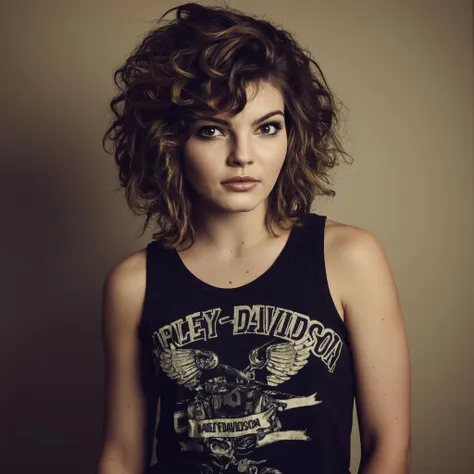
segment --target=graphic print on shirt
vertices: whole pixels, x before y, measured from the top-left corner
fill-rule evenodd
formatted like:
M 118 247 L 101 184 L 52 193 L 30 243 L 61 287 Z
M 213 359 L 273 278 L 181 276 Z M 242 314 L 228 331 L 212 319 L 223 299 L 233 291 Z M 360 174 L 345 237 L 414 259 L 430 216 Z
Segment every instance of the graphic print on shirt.
M 265 460 L 255 461 L 248 458 L 253 451 L 263 446 L 282 441 L 310 441 L 303 426 L 300 430 L 285 430 L 277 415 L 284 411 L 314 406 L 323 402 L 317 398 L 317 393 L 305 394 L 290 394 L 275 388 L 297 374 L 307 363 L 311 354 L 317 357 L 333 372 L 342 349 L 342 341 L 337 333 L 305 315 L 276 307 L 261 305 L 247 306 L 235 306 L 233 317 L 223 315 L 220 308 L 189 315 L 162 327 L 153 333 L 154 357 L 157 374 L 160 370 L 168 377 L 189 390 L 189 396 L 177 402 L 175 414 L 175 431 L 180 440 L 182 450 L 206 453 L 213 457 L 212 465 L 202 463 L 200 469 L 202 474 L 224 473 L 233 467 L 238 473 L 261 474 L 285 474 L 277 469 L 264 466 Z M 220 326 L 232 325 L 232 335 L 257 334 L 273 337 L 272 339 L 252 349 L 248 355 L 247 367 L 234 367 L 224 363 L 215 352 L 196 348 L 182 348 L 190 344 L 218 337 Z

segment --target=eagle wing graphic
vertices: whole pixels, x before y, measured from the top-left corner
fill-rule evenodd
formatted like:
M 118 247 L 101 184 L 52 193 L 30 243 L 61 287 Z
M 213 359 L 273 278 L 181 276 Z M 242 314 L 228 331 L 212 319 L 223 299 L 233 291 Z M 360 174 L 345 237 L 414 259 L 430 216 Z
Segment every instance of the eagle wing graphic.
M 266 352 L 266 356 L 267 360 L 266 367 L 269 373 L 267 376 L 267 383 L 271 386 L 276 386 L 288 380 L 300 370 L 307 363 L 311 349 L 310 342 L 307 338 L 306 341 L 281 343 L 273 344 L 267 347 Z
M 160 352 L 160 365 L 164 373 L 173 380 L 182 385 L 188 388 L 196 388 L 200 383 L 199 379 L 203 371 L 211 369 L 218 365 L 218 358 L 216 354 L 210 351 L 205 351 L 189 349 L 177 349 L 172 343 L 170 347 L 165 349 Z

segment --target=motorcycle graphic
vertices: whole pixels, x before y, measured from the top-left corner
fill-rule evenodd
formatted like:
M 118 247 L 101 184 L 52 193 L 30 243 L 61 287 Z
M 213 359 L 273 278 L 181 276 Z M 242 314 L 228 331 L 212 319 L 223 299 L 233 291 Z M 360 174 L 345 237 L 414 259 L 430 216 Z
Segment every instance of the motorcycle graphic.
M 172 343 L 167 349 L 160 349 L 156 342 L 154 353 L 155 364 L 169 377 L 190 390 L 191 396 L 177 403 L 174 418 L 175 430 L 183 450 L 210 456 L 213 461 L 200 463 L 201 474 L 221 474 L 233 468 L 239 473 L 258 474 L 283 474 L 280 470 L 266 466 L 260 467 L 266 460 L 252 460 L 247 457 L 258 448 L 281 441 L 310 441 L 305 430 L 284 430 L 277 415 L 283 411 L 320 404 L 315 393 L 308 396 L 297 396 L 279 391 L 275 387 L 290 379 L 306 364 L 310 354 L 310 343 L 306 340 L 298 342 L 268 342 L 252 350 L 249 355 L 249 365 L 243 370 L 221 363 L 216 353 L 207 350 L 177 348 Z M 256 371 L 266 369 L 265 382 L 256 380 Z M 218 373 L 226 374 L 213 376 Z

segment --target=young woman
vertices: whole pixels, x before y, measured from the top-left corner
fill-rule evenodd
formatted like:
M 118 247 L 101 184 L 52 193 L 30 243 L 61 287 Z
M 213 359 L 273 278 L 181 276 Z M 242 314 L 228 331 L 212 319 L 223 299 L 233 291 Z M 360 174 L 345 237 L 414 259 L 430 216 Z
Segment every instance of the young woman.
M 151 31 L 115 75 L 120 92 L 110 103 L 116 118 L 104 137 L 112 140 L 121 183 L 132 211 L 146 215 L 144 231 L 153 217 L 158 226 L 149 245 L 119 262 L 106 278 L 103 294 L 103 333 L 106 367 L 106 417 L 103 448 L 98 465 L 99 474 L 181 473 L 322 474 L 348 474 L 350 465 L 350 444 L 354 398 L 357 406 L 362 455 L 360 474 L 405 474 L 409 471 L 410 437 L 410 377 L 408 349 L 401 307 L 387 258 L 375 237 L 367 231 L 309 212 L 316 195 L 336 195 L 328 186 L 328 173 L 345 153 L 337 137 L 338 111 L 320 68 L 286 31 L 230 8 L 213 8 L 191 3 L 175 8 L 176 20 Z M 150 467 L 156 434 L 156 463 Z

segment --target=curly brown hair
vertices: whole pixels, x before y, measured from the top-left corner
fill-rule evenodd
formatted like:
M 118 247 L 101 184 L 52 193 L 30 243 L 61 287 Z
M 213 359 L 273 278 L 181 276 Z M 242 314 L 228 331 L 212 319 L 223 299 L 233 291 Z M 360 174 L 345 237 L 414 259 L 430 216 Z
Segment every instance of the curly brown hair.
M 158 25 L 149 32 L 114 74 L 114 82 L 120 91 L 109 103 L 115 119 L 104 135 L 102 145 L 107 153 L 114 154 L 119 173 L 120 186 L 125 189 L 127 204 L 135 215 L 146 215 L 141 235 L 145 232 L 152 217 L 156 218 L 157 229 L 152 238 L 161 240 L 166 248 L 175 248 L 185 241 L 195 242 L 195 229 L 192 222 L 192 190 L 182 171 L 183 146 L 190 137 L 190 124 L 202 115 L 225 113 L 234 116 L 243 110 L 248 100 L 245 88 L 251 83 L 257 94 L 262 83 L 270 83 L 282 93 L 285 105 L 285 124 L 288 135 L 287 153 L 279 177 L 269 196 L 265 224 L 271 235 L 276 236 L 272 228 L 273 222 L 286 229 L 299 224 L 317 195 L 335 196 L 335 191 L 329 188 L 329 170 L 339 164 L 338 157 L 351 156 L 344 151 L 336 132 L 340 120 L 334 97 L 319 66 L 308 51 L 299 46 L 291 34 L 261 18 L 252 17 L 230 7 L 209 7 L 194 3 L 186 3 L 166 11 L 158 20 Z M 160 26 L 164 17 L 175 9 L 176 19 Z M 106 139 L 113 141 L 113 153 L 106 150 Z

